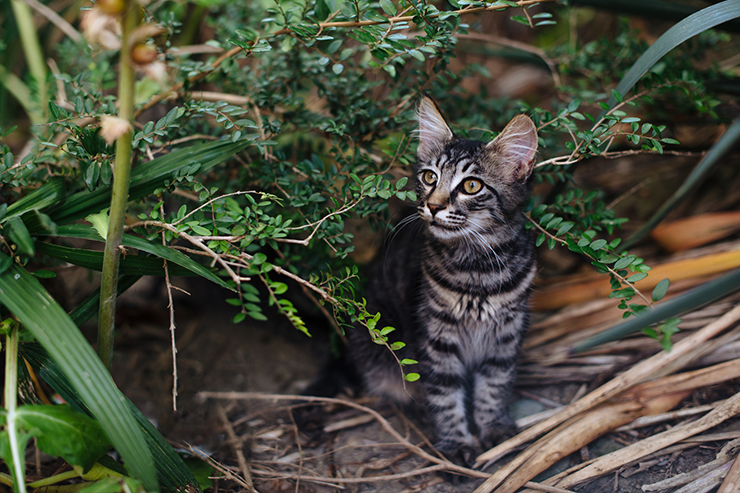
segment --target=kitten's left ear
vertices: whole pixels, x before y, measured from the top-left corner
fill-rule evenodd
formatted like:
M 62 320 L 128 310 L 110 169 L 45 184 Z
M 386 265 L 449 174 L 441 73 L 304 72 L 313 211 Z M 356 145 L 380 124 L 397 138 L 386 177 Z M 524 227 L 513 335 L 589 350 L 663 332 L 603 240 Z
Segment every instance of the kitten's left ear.
M 424 93 L 418 103 L 417 110 L 419 144 L 417 150 L 418 157 L 424 160 L 430 159 L 443 148 L 449 142 L 453 139 L 453 134 L 433 100 Z
M 488 149 L 494 151 L 503 162 L 507 169 L 511 174 L 514 181 L 526 180 L 533 171 L 538 142 L 536 127 L 530 118 L 524 114 L 520 114 L 512 119 L 499 135 L 485 147 Z

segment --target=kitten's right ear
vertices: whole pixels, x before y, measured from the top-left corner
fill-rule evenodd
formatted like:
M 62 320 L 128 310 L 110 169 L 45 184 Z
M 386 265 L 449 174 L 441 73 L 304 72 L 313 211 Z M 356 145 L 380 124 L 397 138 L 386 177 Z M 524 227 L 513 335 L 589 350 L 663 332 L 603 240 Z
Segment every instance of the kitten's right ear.
M 504 164 L 504 169 L 510 177 L 511 181 L 519 181 L 527 179 L 533 172 L 538 144 L 537 130 L 532 120 L 523 113 L 514 117 L 494 140 L 485 146 L 497 154 Z
M 453 134 L 433 100 L 428 95 L 423 95 L 418 104 L 417 111 L 419 142 L 417 153 L 418 157 L 423 160 L 429 160 L 444 147 L 453 138 Z

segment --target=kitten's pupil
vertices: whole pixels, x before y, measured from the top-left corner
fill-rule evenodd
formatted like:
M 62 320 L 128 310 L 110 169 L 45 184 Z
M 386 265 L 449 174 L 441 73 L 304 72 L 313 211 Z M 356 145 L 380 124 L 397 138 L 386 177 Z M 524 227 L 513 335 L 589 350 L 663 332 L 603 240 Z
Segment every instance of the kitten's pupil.
M 474 194 L 478 192 L 482 189 L 482 181 L 475 179 L 467 179 L 463 184 L 463 189 L 466 193 L 470 194 Z

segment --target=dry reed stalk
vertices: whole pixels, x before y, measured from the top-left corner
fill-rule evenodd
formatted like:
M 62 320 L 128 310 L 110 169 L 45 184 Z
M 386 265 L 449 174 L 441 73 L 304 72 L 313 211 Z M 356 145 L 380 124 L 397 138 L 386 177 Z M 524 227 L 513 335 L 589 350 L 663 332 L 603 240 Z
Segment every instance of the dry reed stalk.
M 710 404 L 692 407 L 664 413 L 641 417 L 635 420 L 629 424 L 618 428 L 613 431 L 617 432 L 623 432 L 632 430 L 661 423 L 679 418 L 687 417 L 708 412 L 724 401 L 720 401 Z
M 513 493 L 531 479 L 548 468 L 562 458 L 580 449 L 602 435 L 636 419 L 641 416 L 662 413 L 674 407 L 693 390 L 740 376 L 740 360 L 721 364 L 711 368 L 704 368 L 683 374 L 670 376 L 639 385 L 617 398 L 567 422 L 527 449 L 527 460 L 517 464 L 508 464 L 502 468 L 506 475 L 506 481 L 499 486 L 495 493 Z
M 740 413 L 740 392 L 703 417 L 695 421 L 683 424 L 601 457 L 588 466 L 573 474 L 564 478 L 557 483 L 558 487 L 567 488 L 581 483 L 610 472 L 628 463 L 673 444 L 679 441 L 707 430 Z
M 740 304 L 719 319 L 687 337 L 673 346 L 670 352 L 662 352 L 642 362 L 593 391 L 553 416 L 482 454 L 477 459 L 477 465 L 499 458 L 516 448 L 538 437 L 577 415 L 594 407 L 648 379 L 669 363 L 678 359 L 687 352 L 694 351 L 699 345 L 718 334 L 733 324 L 740 320 Z M 480 493 L 492 491 L 506 479 L 505 467 L 492 475 L 477 491 Z M 526 449 L 520 457 L 528 454 Z M 518 456 L 513 462 L 520 461 Z
M 729 470 L 733 460 L 733 456 L 735 456 L 740 445 L 740 440 L 734 440 L 725 444 L 717 454 L 715 460 L 702 465 L 691 471 L 685 472 L 652 484 L 643 485 L 641 489 L 646 492 L 659 491 L 665 490 L 685 485 L 699 481 L 704 481 L 714 473 L 721 472 L 721 466 L 727 465 L 725 473 Z M 713 482 L 719 483 L 718 479 L 714 477 Z
M 722 252 L 700 257 L 667 262 L 653 266 L 649 277 L 634 284 L 640 291 L 649 291 L 660 281 L 665 278 L 669 278 L 673 281 L 699 278 L 725 272 L 740 266 L 740 249 L 728 252 Z M 549 286 L 540 287 L 533 293 L 531 304 L 533 310 L 553 310 L 570 304 L 583 302 L 605 297 L 612 291 L 608 278 L 600 274 L 596 275 L 589 274 L 573 281 L 554 284 Z
M 602 435 L 643 415 L 660 413 L 672 408 L 687 396 L 689 392 L 670 393 L 642 400 L 638 399 L 601 405 L 582 416 L 574 418 L 531 446 L 532 452 L 527 460 L 514 470 L 508 464 L 501 469 L 507 469 L 506 480 L 496 489 L 496 493 L 515 493 L 531 479 L 564 457 L 580 449 Z M 490 491 L 481 487 L 476 492 Z
M 670 252 L 676 252 L 695 248 L 728 236 L 740 230 L 740 211 L 726 211 L 701 214 L 661 224 L 654 229 L 650 236 L 655 240 L 666 250 Z
M 718 493 L 732 493 L 740 491 L 740 462 L 736 458 L 733 464 L 717 492 Z

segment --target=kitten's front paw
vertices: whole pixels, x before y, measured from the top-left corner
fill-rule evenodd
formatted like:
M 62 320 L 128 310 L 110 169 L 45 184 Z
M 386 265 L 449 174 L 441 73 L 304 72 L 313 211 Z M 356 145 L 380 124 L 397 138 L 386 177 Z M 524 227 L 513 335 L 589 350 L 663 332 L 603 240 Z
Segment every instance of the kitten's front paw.
M 442 454 L 452 462 L 463 467 L 469 467 L 473 465 L 477 456 L 480 451 L 476 448 L 470 445 L 460 444 L 454 445 L 446 444 L 440 444 L 437 448 Z M 444 472 L 440 475 L 445 481 L 454 485 L 459 485 L 471 479 L 470 477 L 450 472 Z
M 435 448 L 453 463 L 461 466 L 468 467 L 474 464 L 476 458 L 480 451 L 479 449 L 471 444 L 467 444 L 463 442 L 452 442 L 448 440 L 443 441 L 437 441 L 435 444 Z
M 493 423 L 486 427 L 485 431 L 480 438 L 480 441 L 484 451 L 489 449 L 515 436 L 518 432 L 516 425 L 511 421 L 506 421 L 504 422 L 499 422 Z

